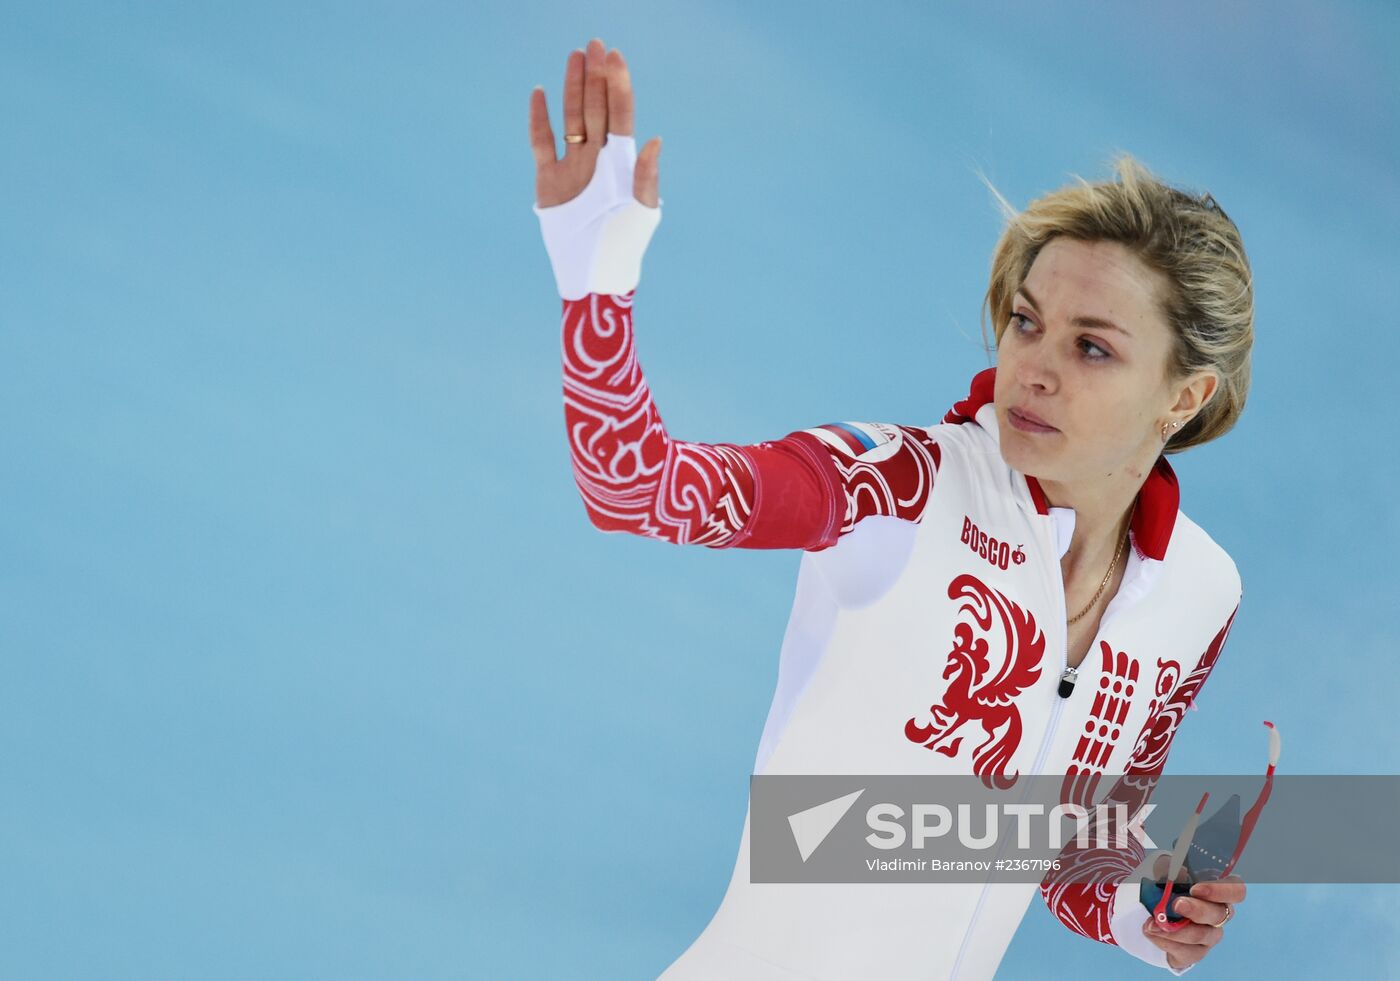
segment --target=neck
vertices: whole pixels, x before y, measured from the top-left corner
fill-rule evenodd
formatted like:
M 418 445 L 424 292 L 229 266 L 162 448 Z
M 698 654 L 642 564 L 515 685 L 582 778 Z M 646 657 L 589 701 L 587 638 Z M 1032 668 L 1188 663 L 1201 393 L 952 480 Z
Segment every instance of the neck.
M 1096 569 L 1101 577 L 1104 566 L 1115 551 L 1126 532 L 1134 502 L 1156 459 L 1155 455 L 1146 466 L 1130 465 L 1091 481 L 1069 482 L 1039 480 L 1049 506 L 1070 508 L 1075 511 L 1074 532 L 1062 564 L 1068 575 L 1077 572 L 1084 566 L 1086 575 Z

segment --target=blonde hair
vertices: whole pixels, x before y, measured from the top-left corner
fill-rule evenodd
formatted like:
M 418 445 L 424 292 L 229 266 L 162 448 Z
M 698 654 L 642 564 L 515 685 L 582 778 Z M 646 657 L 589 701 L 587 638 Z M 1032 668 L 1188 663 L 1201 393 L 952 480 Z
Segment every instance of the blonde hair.
M 1164 275 L 1168 287 L 1159 300 L 1176 340 L 1167 367 L 1169 378 L 1182 378 L 1202 368 L 1215 370 L 1220 380 L 1210 401 L 1168 441 L 1164 451 L 1171 454 L 1215 439 L 1231 429 L 1243 410 L 1250 382 L 1250 356 L 1253 340 L 1252 274 L 1239 231 L 1210 194 L 1196 196 L 1164 183 L 1128 153 L 1118 153 L 1112 164 L 1118 180 L 1091 183 L 1074 174 L 1075 182 L 1036 199 L 1018 213 L 983 174 L 979 176 L 1000 202 L 1007 223 L 992 256 L 990 282 L 982 304 L 983 334 L 986 338 L 986 315 L 990 309 L 997 345 L 1008 323 L 1012 299 L 1042 248 L 1054 237 L 1063 236 L 1086 241 L 1110 240 L 1124 245 L 1146 265 Z

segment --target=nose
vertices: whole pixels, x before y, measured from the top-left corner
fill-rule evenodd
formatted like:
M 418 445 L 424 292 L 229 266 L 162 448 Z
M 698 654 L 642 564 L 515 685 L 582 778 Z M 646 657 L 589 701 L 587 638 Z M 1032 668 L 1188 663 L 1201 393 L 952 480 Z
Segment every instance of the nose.
M 1024 351 L 1017 360 L 1015 376 L 1018 383 L 1025 388 L 1034 390 L 1044 394 L 1053 394 L 1058 386 L 1058 370 L 1054 362 L 1054 357 L 1047 344 L 1034 344 Z

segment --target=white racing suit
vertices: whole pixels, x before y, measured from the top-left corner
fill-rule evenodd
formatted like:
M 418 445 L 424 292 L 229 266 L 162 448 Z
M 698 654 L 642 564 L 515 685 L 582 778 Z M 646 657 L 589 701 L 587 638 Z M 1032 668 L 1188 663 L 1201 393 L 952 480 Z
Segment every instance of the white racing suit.
M 1020 774 L 1062 774 L 1082 788 L 1101 774 L 1160 773 L 1177 729 L 1224 646 L 1242 591 L 1231 557 L 1179 509 L 1178 480 L 1161 456 L 1141 490 L 1131 524 L 1127 568 L 1067 698 L 1057 694 L 1067 662 L 1067 625 L 1060 560 L 1071 540 L 1076 512 L 1048 505 L 1036 479 L 1011 469 L 1000 457 L 991 368 L 973 378 L 969 394 L 933 426 L 846 422 L 797 430 L 780 439 L 747 445 L 687 442 L 668 437 L 633 348 L 633 301 L 643 254 L 661 214 L 631 197 L 635 140 L 610 133 L 589 188 L 561 206 L 536 208 L 561 297 L 565 419 L 576 484 L 594 526 L 686 545 L 804 549 L 772 703 L 754 763 L 754 774 L 972 774 L 1002 784 Z M 1038 894 L 1070 930 L 1168 970 L 1165 953 L 1140 933 L 1148 914 L 1136 897 L 1141 846 L 1110 857 L 1123 876 L 1100 885 L 1042 882 L 753 883 L 749 881 L 750 826 L 747 814 L 729 888 L 707 927 L 661 977 L 667 981 L 698 979 L 991 979 L 1030 901 Z

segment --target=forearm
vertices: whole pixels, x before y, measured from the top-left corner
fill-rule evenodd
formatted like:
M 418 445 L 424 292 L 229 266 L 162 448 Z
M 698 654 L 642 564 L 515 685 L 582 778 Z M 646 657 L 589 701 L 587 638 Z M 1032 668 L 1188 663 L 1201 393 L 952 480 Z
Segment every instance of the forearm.
M 622 295 L 594 294 L 563 302 L 562 347 L 564 410 L 567 436 L 575 479 L 589 516 L 596 527 L 606 531 L 628 532 L 675 543 L 720 546 L 732 543 L 753 511 L 755 478 L 749 460 L 740 448 L 729 444 L 704 444 L 671 439 L 651 395 L 634 348 L 632 291 Z

